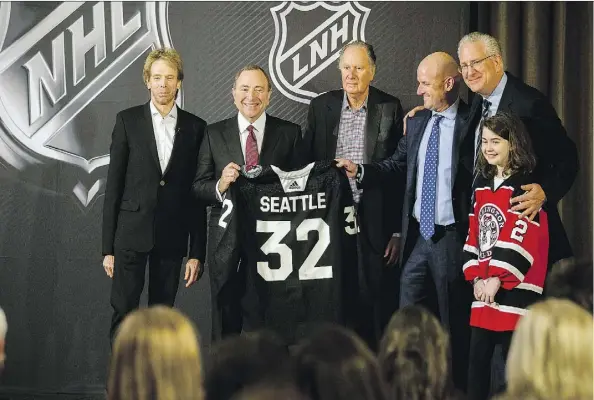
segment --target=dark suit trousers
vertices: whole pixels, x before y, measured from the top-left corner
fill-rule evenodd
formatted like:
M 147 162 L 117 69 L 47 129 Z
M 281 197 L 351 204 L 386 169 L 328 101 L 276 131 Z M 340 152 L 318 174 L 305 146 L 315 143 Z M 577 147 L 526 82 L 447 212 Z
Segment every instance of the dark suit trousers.
M 144 287 L 147 259 L 149 266 L 149 277 L 148 300 L 149 305 L 161 304 L 173 307 L 179 284 L 182 257 L 162 257 L 156 251 L 146 252 L 138 252 L 130 250 L 116 250 L 114 255 L 115 259 L 114 272 L 111 293 L 111 304 L 114 311 L 110 331 L 110 341 L 112 345 L 118 327 L 127 314 L 139 307 L 141 293 Z
M 466 383 L 470 334 L 469 319 L 472 296 L 472 288 L 464 279 L 462 271 L 461 256 L 463 243 L 456 229 L 436 226 L 435 235 L 429 240 L 425 240 L 419 233 L 418 222 L 412 217 L 408 232 L 411 239 L 417 238 L 413 249 L 402 270 L 400 286 L 400 308 L 411 305 L 422 304 L 433 295 L 428 291 L 434 291 L 437 302 L 437 310 L 430 308 L 439 318 L 445 329 L 450 333 L 453 375 L 454 383 L 457 389 L 466 391 Z M 428 286 L 428 281 L 433 281 L 434 287 Z
M 212 321 L 212 337 L 213 341 L 219 340 L 225 337 L 235 335 L 241 333 L 243 324 L 242 299 L 245 292 L 246 278 L 246 269 L 244 265 L 240 265 L 237 271 L 229 277 L 229 279 L 220 289 L 212 288 L 212 307 L 211 311 Z

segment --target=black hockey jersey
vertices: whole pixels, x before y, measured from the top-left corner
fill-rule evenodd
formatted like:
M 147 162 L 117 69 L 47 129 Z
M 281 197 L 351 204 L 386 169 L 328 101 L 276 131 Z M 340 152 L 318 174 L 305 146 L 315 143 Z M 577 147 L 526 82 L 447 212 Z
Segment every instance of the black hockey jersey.
M 246 267 L 246 292 L 242 301 L 244 317 L 244 332 L 267 328 L 281 334 L 290 344 L 307 335 L 320 322 L 349 323 L 350 302 L 355 301 L 357 290 L 357 256 L 356 235 L 358 230 L 350 186 L 344 173 L 336 167 L 334 161 L 312 163 L 299 171 L 285 172 L 273 166 L 264 167 L 258 166 L 249 171 L 243 169 L 238 179 L 228 190 L 215 236 L 219 243 L 216 257 L 221 265 L 236 266 L 237 254 L 242 254 L 242 266 Z

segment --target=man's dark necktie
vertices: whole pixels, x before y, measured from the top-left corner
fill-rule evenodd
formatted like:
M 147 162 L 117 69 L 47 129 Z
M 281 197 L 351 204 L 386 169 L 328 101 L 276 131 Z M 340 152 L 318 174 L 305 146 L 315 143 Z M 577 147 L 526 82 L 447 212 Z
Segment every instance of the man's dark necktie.
M 246 143 L 245 156 L 245 162 L 248 170 L 259 163 L 259 157 L 257 143 L 256 138 L 254 132 L 254 128 L 251 124 L 247 127 L 248 135 Z
M 474 162 L 474 169 L 476 170 L 479 154 L 481 149 L 482 139 L 482 133 L 484 121 L 489 115 L 489 109 L 492 103 L 485 99 L 483 99 L 482 106 L 482 113 L 475 145 Z
M 433 124 L 427 147 L 425 158 L 421 197 L 420 226 L 420 232 L 424 239 L 428 240 L 433 236 L 435 228 L 435 207 L 437 191 L 437 172 L 439 148 L 439 131 L 440 133 L 439 123 L 443 116 L 441 115 L 435 115 L 435 120 Z

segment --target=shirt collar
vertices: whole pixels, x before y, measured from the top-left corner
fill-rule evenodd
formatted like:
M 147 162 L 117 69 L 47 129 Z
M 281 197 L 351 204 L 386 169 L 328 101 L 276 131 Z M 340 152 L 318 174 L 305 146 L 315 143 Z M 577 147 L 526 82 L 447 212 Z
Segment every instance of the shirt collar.
M 447 119 L 451 120 L 455 120 L 457 113 L 460 99 L 458 98 L 457 97 L 456 101 L 445 110 L 441 112 L 437 112 L 433 111 L 432 116 L 439 115 L 440 115 Z
M 173 118 L 175 121 L 177 118 L 177 106 L 175 103 L 170 111 L 164 118 Z M 151 114 L 154 118 L 157 115 L 161 115 L 159 111 L 153 103 L 154 102 L 150 101 L 150 108 Z
M 506 85 L 508 79 L 506 73 L 504 73 L 498 84 L 491 94 L 488 96 L 482 96 L 483 98 L 489 100 L 492 104 L 494 99 L 500 99 L 502 95 Z
M 347 109 L 351 109 L 351 106 L 349 105 L 346 91 L 343 91 L 343 97 L 342 110 Z M 362 104 L 360 109 L 367 109 L 368 98 L 369 96 L 368 94 L 367 96 Z
M 238 113 L 238 124 L 240 133 L 245 131 L 249 125 L 252 125 L 257 132 L 261 133 L 265 132 L 264 131 L 266 120 L 266 112 L 263 112 L 261 116 L 255 121 L 251 123 L 240 113 Z

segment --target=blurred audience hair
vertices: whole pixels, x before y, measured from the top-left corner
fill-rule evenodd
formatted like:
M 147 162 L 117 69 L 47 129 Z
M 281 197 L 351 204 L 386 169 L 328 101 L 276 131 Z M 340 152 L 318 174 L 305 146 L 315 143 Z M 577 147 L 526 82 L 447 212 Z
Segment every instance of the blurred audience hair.
M 380 376 L 379 369 L 375 356 L 364 342 L 353 331 L 334 325 L 327 325 L 322 327 L 310 337 L 302 341 L 297 347 L 295 353 L 295 359 L 297 371 L 297 380 L 300 390 L 314 400 L 385 400 L 385 388 Z
M 592 314 L 593 312 L 593 265 L 591 261 L 587 263 L 573 263 L 561 264 L 553 268 L 548 277 L 545 286 L 545 295 L 548 297 L 568 299 L 583 307 Z
M 507 391 L 505 395 L 509 398 L 529 398 L 562 400 L 577 399 L 592 399 L 594 394 L 592 382 L 593 370 L 593 316 L 583 308 L 568 300 L 562 299 L 549 299 L 535 304 L 528 308 L 528 313 L 521 318 L 513 335 L 506 366 Z
M 384 381 L 388 384 L 389 400 L 441 400 L 453 397 L 453 387 L 450 363 L 450 341 L 449 336 L 435 316 L 421 306 L 409 306 L 401 309 L 393 315 L 380 342 L 379 363 Z
M 129 314 L 122 323 L 115 338 L 108 381 L 108 400 L 149 400 L 158 399 L 179 400 L 196 399 L 200 400 L 204 399 L 200 349 L 197 332 L 190 320 L 179 311 L 165 306 L 155 306 L 137 310 Z
M 259 331 L 226 338 L 214 344 L 210 355 L 210 359 L 206 366 L 206 377 L 205 384 L 206 396 L 208 400 L 228 400 L 239 393 L 245 388 L 261 384 L 289 382 L 292 378 L 291 359 L 287 345 L 277 334 L 267 331 Z

